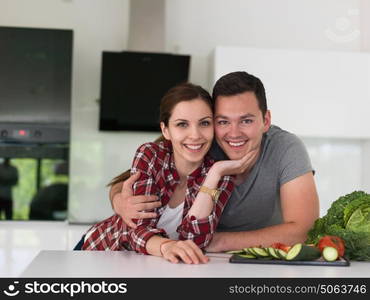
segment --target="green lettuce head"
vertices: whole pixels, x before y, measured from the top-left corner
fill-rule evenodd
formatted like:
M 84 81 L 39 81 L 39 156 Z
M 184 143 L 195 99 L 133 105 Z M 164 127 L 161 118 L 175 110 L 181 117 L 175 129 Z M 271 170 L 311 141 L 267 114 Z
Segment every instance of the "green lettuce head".
M 313 227 L 309 232 L 307 242 L 310 243 L 316 243 L 323 235 L 335 235 L 340 237 L 345 241 L 346 251 L 346 255 L 349 259 L 356 260 L 370 260 L 370 195 L 361 191 L 356 191 L 352 193 L 341 197 L 333 202 L 326 215 L 316 221 Z
M 345 228 L 352 231 L 357 232 L 362 232 L 369 233 L 370 236 L 370 199 L 368 199 L 367 203 L 365 203 L 361 204 L 358 208 L 353 211 L 351 215 L 350 215 Z

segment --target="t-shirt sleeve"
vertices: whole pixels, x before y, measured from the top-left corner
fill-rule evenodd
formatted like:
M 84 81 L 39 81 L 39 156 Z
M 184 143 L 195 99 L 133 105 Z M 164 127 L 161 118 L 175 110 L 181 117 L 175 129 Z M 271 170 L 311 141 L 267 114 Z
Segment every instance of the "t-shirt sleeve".
M 292 180 L 309 172 L 314 172 L 311 163 L 307 150 L 304 144 L 298 137 L 293 134 L 289 134 L 283 139 L 282 143 L 283 147 L 280 149 L 282 154 L 279 165 L 279 185 L 281 186 L 287 182 Z

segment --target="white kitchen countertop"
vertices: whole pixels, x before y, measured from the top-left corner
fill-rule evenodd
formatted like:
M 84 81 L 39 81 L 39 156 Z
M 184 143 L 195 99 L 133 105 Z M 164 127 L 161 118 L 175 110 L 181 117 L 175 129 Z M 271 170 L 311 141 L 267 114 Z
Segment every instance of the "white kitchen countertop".
M 142 278 L 146 277 L 157 278 L 193 278 L 201 277 L 216 278 L 231 278 L 235 277 L 248 278 L 257 278 L 280 277 L 284 278 L 325 277 L 370 277 L 370 262 L 351 262 L 350 267 L 326 266 L 277 265 L 253 264 L 231 264 L 228 261 L 230 255 L 211 253 L 207 254 L 210 258 L 210 262 L 206 264 L 194 265 L 187 265 L 182 263 L 174 264 L 166 261 L 162 258 L 151 256 L 137 254 L 131 251 L 108 252 L 102 251 L 48 251 L 41 251 L 20 276 L 25 277 L 101 277 Z

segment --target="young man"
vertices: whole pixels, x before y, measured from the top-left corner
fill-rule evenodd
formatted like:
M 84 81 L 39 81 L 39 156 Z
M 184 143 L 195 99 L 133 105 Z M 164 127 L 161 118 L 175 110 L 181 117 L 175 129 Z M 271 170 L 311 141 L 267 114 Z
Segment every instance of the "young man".
M 227 159 L 238 160 L 242 158 L 252 149 L 258 149 L 253 159 L 249 160 L 236 174 L 236 186 L 230 199 L 222 215 L 217 231 L 206 251 L 216 252 L 240 249 L 256 245 L 268 246 L 275 242 L 290 244 L 304 241 L 308 231 L 319 216 L 319 203 L 313 176 L 313 172 L 307 152 L 302 142 L 294 135 L 283 130 L 276 126 L 271 125 L 271 115 L 267 107 L 264 87 L 261 81 L 256 77 L 245 72 L 234 72 L 221 77 L 216 83 L 213 90 L 213 98 L 215 102 L 215 134 L 217 143 L 213 145 L 211 152 L 216 159 Z M 132 196 L 131 187 L 137 176 L 133 176 L 123 184 L 117 184 L 111 189 L 110 194 L 113 208 L 129 226 L 135 226 L 131 219 L 152 217 L 154 213 L 149 211 L 161 205 L 154 196 Z

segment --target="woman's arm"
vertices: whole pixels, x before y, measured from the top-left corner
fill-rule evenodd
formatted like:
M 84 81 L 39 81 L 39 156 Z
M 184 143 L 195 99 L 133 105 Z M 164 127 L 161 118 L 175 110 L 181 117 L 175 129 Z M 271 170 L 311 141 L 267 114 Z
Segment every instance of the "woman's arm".
M 199 191 L 188 213 L 189 216 L 193 216 L 197 219 L 202 219 L 208 217 L 213 212 L 215 205 L 214 201 L 210 194 Z M 218 184 L 222 176 L 215 163 L 209 171 L 202 185 L 210 189 L 218 189 Z
M 233 182 L 233 178 L 226 175 L 233 174 L 241 174 L 249 171 L 252 161 L 254 161 L 258 152 L 257 150 L 252 150 L 239 160 L 217 161 L 210 169 L 205 180 L 204 179 L 203 186 L 212 189 L 217 188 L 220 193 L 219 198 L 214 202 L 209 194 L 200 192 L 196 195 L 194 202 L 188 213 L 187 217 L 183 219 L 179 232 L 179 238 L 184 240 L 189 239 L 193 240 L 200 248 L 205 248 L 211 241 L 224 208 L 232 192 L 234 186 Z
M 139 177 L 133 186 L 133 195 L 159 195 L 159 188 L 156 182 L 155 178 L 157 170 L 160 166 L 156 168 L 155 167 L 158 157 L 158 153 L 160 153 L 160 149 L 158 149 L 158 145 L 151 143 L 146 143 L 138 148 L 135 155 L 131 169 L 132 173 L 140 172 Z M 127 240 L 133 250 L 140 253 L 149 254 L 146 248 L 146 244 L 154 235 L 164 235 L 167 233 L 162 229 L 156 227 L 159 217 L 157 213 L 151 218 L 141 219 L 141 218 L 131 220 L 135 223 L 135 227 L 128 228 Z
M 258 149 L 250 150 L 242 159 L 237 160 L 233 160 L 219 161 L 213 164 L 208 173 L 202 185 L 211 189 L 217 189 L 220 181 L 223 176 L 230 175 L 235 175 L 244 173 L 249 170 L 251 166 L 251 162 L 253 162 L 258 154 Z M 197 195 L 191 208 L 189 211 L 189 215 L 194 217 L 198 219 L 207 217 L 211 214 L 214 208 L 213 198 L 208 193 L 199 192 Z

